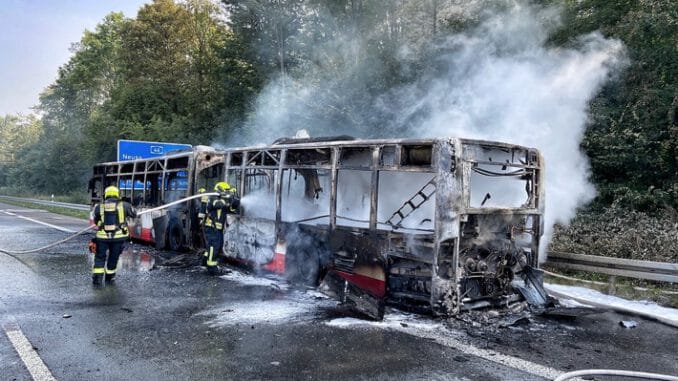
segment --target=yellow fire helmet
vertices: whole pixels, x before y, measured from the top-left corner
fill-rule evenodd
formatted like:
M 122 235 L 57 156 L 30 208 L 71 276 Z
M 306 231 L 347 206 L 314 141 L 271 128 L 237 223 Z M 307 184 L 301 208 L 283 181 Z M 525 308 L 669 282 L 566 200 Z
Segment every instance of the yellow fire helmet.
M 206 189 L 204 188 L 199 188 L 197 191 L 198 194 L 201 194 L 206 192 Z
M 224 192 L 230 190 L 231 187 L 230 186 L 227 182 L 222 182 L 224 181 L 220 182 L 219 182 L 215 185 L 214 190 L 217 192 Z
M 114 197 L 119 198 L 119 189 L 115 186 L 109 186 L 105 188 L 104 194 L 104 198 Z

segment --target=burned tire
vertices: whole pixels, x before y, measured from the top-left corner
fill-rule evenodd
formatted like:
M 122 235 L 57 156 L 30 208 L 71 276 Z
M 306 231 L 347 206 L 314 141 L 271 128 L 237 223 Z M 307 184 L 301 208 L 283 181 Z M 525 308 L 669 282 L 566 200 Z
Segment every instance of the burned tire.
M 167 246 L 170 250 L 174 251 L 178 251 L 182 249 L 184 241 L 184 237 L 183 228 L 177 219 L 172 219 L 168 225 L 168 228 L 166 234 Z
M 320 259 L 318 249 L 309 245 L 295 246 L 288 247 L 285 266 L 287 279 L 292 283 L 308 286 L 317 286 L 320 272 Z

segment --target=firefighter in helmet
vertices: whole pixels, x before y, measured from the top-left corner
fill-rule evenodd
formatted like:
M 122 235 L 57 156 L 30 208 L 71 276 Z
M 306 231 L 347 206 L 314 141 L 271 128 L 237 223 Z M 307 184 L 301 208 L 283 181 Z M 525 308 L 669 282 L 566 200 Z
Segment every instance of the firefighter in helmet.
M 107 283 L 112 283 L 114 279 L 117 267 L 118 260 L 123 248 L 125 240 L 129 238 L 129 232 L 126 219 L 136 217 L 136 212 L 130 203 L 121 200 L 118 187 L 113 186 L 108 186 L 104 192 L 104 201 L 95 206 L 93 212 L 93 220 L 98 229 L 96 233 L 96 249 L 94 263 L 92 271 L 94 285 L 101 285 L 104 278 Z
M 218 197 L 210 198 L 206 206 L 206 215 L 204 224 L 205 228 L 205 236 L 207 241 L 206 250 L 204 254 L 205 262 L 209 275 L 217 275 L 219 271 L 217 266 L 218 262 L 218 255 L 223 246 L 224 234 L 224 229 L 227 225 L 227 213 L 234 213 L 239 206 L 240 201 L 227 182 L 219 182 L 215 185 L 214 190 L 219 193 Z
M 207 204 L 209 201 L 209 196 L 205 194 L 207 189 L 203 188 L 199 188 L 197 192 L 199 194 L 203 194 L 200 198 L 200 204 L 198 213 L 198 217 L 199 225 L 202 226 L 204 222 L 206 215 L 206 208 Z
M 206 212 L 207 205 L 209 201 L 209 197 L 206 193 L 206 189 L 202 187 L 197 190 L 197 194 L 201 195 L 198 206 L 197 223 L 199 236 L 202 246 L 207 246 L 207 241 L 204 232 L 204 227 Z M 202 256 L 201 265 L 205 266 L 206 257 Z

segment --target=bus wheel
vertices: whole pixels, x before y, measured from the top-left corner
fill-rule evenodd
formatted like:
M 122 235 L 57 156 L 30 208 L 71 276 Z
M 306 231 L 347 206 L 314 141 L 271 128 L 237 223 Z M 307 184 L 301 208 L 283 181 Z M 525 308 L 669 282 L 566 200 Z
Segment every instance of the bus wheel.
M 183 229 L 181 225 L 178 220 L 172 219 L 168 225 L 167 234 L 166 232 L 167 242 L 167 246 L 170 250 L 174 251 L 178 251 L 182 248 L 184 239 L 183 234 Z
M 286 258 L 286 269 L 287 279 L 293 283 L 295 283 L 313 287 L 317 287 L 320 267 L 320 262 L 317 248 L 310 246 L 303 245 L 305 246 L 293 246 L 288 248 Z

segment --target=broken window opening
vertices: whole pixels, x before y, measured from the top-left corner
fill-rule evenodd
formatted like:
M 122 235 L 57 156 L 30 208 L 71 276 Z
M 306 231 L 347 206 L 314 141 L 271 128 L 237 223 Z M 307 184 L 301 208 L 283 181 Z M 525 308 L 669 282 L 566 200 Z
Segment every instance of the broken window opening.
M 205 189 L 205 191 L 209 193 L 214 191 L 214 187 L 216 183 L 223 180 L 224 176 L 224 165 L 225 164 L 221 163 L 216 165 L 211 166 L 204 169 L 197 175 L 195 189 L 196 191 L 201 188 Z
M 330 203 L 330 170 L 294 169 L 284 169 L 282 179 L 282 187 L 283 193 L 281 209 L 282 216 L 282 220 L 288 222 L 295 222 L 318 225 L 325 225 L 329 224 Z
M 531 204 L 532 194 L 532 181 L 533 173 L 525 169 L 518 169 L 494 165 L 481 164 L 477 164 L 472 167 L 472 171 L 470 177 L 470 197 L 469 206 L 473 208 L 519 208 Z
M 371 168 L 373 163 L 372 154 L 372 147 L 346 147 L 341 149 L 339 159 L 339 163 L 340 167 L 357 168 Z
M 401 160 L 400 165 L 405 166 L 432 166 L 432 156 L 433 154 L 431 145 L 403 145 L 402 148 Z
M 389 167 L 398 165 L 396 154 L 396 146 L 383 146 L 380 151 L 380 156 L 379 165 Z
M 433 196 L 435 192 L 435 175 L 430 173 L 402 172 L 381 171 L 379 178 L 379 191 L 377 211 L 378 215 L 379 227 L 386 230 L 407 229 L 426 231 L 432 231 L 434 226 L 435 201 Z
M 371 195 L 371 181 L 372 171 L 350 170 L 339 170 L 337 181 L 337 206 L 336 210 L 337 218 L 337 225 L 354 227 L 369 228 Z
M 520 147 L 504 147 L 476 145 L 465 145 L 464 152 L 466 165 L 470 166 L 469 193 L 468 206 L 472 208 L 522 208 L 535 206 L 535 180 L 537 176 L 535 162 L 538 158 L 533 151 Z
M 241 204 L 243 216 L 253 218 L 262 218 L 275 220 L 276 213 L 275 190 L 275 176 L 278 170 L 273 170 L 253 168 L 246 168 L 245 173 L 243 195 L 241 200 Z
M 165 177 L 164 192 L 164 202 L 167 203 L 175 201 L 184 198 L 188 195 L 188 175 L 186 170 L 180 170 L 182 171 L 168 172 Z
M 241 152 L 234 152 L 230 154 L 231 160 L 230 165 L 234 167 L 237 166 L 242 166 L 243 162 L 243 153 Z
M 331 162 L 331 149 L 327 148 L 312 148 L 310 149 L 288 149 L 286 155 L 285 164 L 290 166 L 307 165 L 314 166 L 329 165 Z

